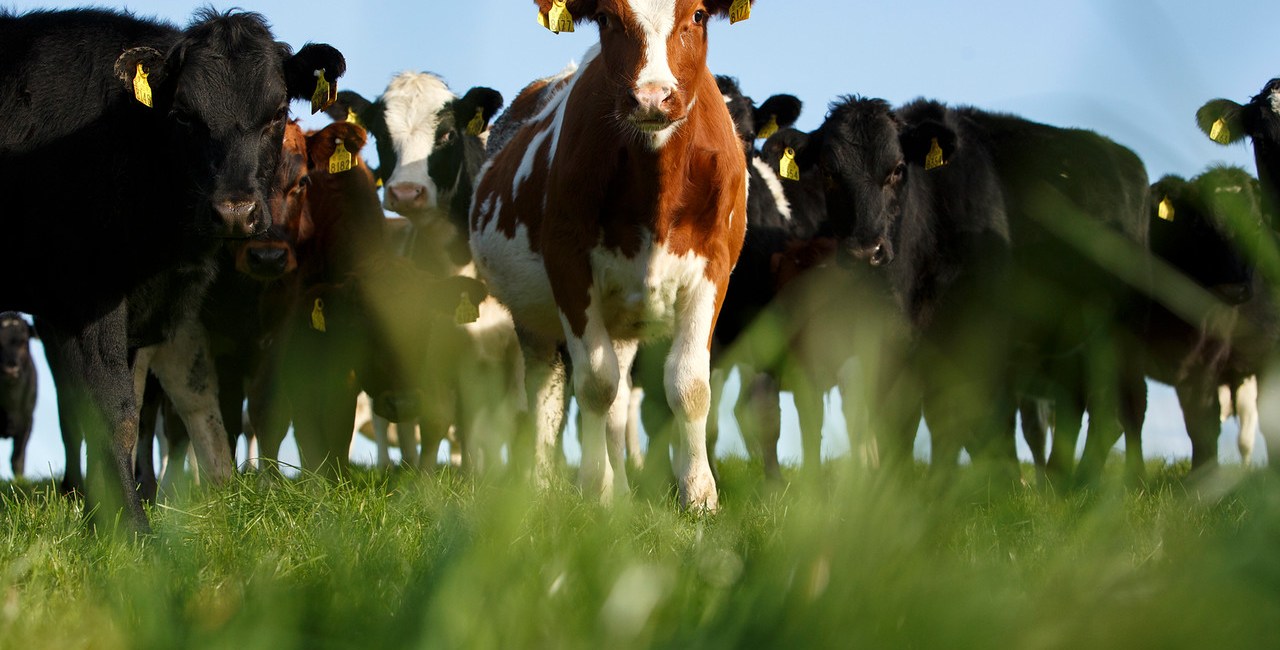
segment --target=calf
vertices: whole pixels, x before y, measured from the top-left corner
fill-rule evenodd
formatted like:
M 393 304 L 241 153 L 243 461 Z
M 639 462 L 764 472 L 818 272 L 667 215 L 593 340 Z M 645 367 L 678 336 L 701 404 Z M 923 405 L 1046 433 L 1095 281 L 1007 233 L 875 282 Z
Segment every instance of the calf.
M 1247 460 L 1252 441 L 1250 425 L 1256 426 L 1256 405 L 1248 397 L 1256 399 L 1257 381 L 1245 382 L 1262 370 L 1280 338 L 1280 321 L 1269 282 L 1254 271 L 1257 246 L 1266 234 L 1258 183 L 1242 169 L 1218 166 L 1189 181 L 1167 175 L 1152 186 L 1151 250 L 1167 267 L 1158 277 L 1160 290 L 1152 304 L 1146 339 L 1148 354 L 1147 375 L 1175 388 L 1192 445 L 1192 469 L 1198 471 L 1216 467 L 1222 408 L 1218 394 L 1225 389 L 1229 408 L 1237 394 L 1243 398 L 1240 446 Z
M 878 268 L 902 321 L 886 344 L 891 356 L 876 376 L 880 408 L 876 418 L 883 450 L 899 462 L 908 457 L 922 408 L 933 434 L 935 463 L 954 463 L 960 446 L 1009 473 L 1016 468 L 1012 429 L 1017 396 L 1044 390 L 1065 403 L 1087 404 L 1102 457 L 1122 428 L 1137 435 L 1146 401 L 1139 361 L 1131 356 L 1138 317 L 1127 312 L 1136 299 L 1125 280 L 1142 286 L 1143 268 L 1109 264 L 1112 256 L 1141 261 L 1147 238 L 1144 210 L 1147 192 L 1144 166 L 1132 152 L 1090 132 L 1055 128 L 1007 116 L 920 100 L 895 110 L 882 100 L 847 98 L 834 105 L 828 118 L 797 157 L 801 167 L 824 176 L 830 225 L 845 252 Z M 1111 247 L 1104 255 L 1094 247 L 1099 241 Z
M 15 478 L 21 478 L 24 473 L 26 447 L 31 434 L 37 390 L 37 373 L 30 354 L 29 340 L 35 336 L 34 328 L 16 312 L 2 312 L 0 316 L 0 438 L 12 439 L 11 469 Z
M 275 39 L 259 14 L 199 12 L 186 30 L 122 13 L 90 9 L 0 15 L 0 105 L 7 122 L 0 134 L 0 189 L 8 203 L 2 220 L 13 252 L 0 261 L 0 270 L 7 278 L 21 274 L 27 281 L 0 288 L 0 309 L 16 309 L 36 315 L 57 389 L 64 439 L 78 450 L 81 431 L 88 434 L 95 475 L 107 482 L 90 493 L 126 507 L 128 524 L 136 531 L 149 528 L 134 485 L 131 465 L 137 433 L 137 400 L 132 379 L 138 349 L 171 339 L 196 308 L 212 277 L 218 237 L 243 237 L 260 231 L 270 219 L 266 201 L 291 99 L 315 95 L 319 75 L 335 80 L 346 69 L 340 53 L 325 45 L 309 45 L 295 54 Z M 162 382 L 179 393 L 195 357 L 157 364 Z M 215 479 L 230 472 L 229 453 L 202 444 Z M 55 200 L 67 186 L 94 198 L 92 211 L 75 200 Z M 204 434 L 226 444 L 220 422 L 198 422 Z M 79 489 L 78 452 L 63 487 Z M 110 520 L 114 506 L 99 511 Z
M 552 454 L 563 413 L 554 393 L 563 389 L 563 372 L 555 346 L 564 341 L 572 363 L 574 393 L 583 412 L 581 482 L 585 490 L 606 500 L 628 490 L 623 445 L 630 392 L 625 383 L 639 341 L 674 336 L 664 370 L 664 388 L 676 422 L 676 472 L 681 505 L 715 511 L 719 502 L 706 451 L 706 420 L 710 404 L 710 347 L 713 328 L 745 233 L 747 176 L 743 149 L 706 62 L 709 19 L 730 14 L 730 1 L 656 0 L 573 0 L 555 5 L 580 20 L 594 18 L 600 29 L 600 45 L 590 48 L 574 77 L 485 167 L 471 211 L 472 252 L 491 289 L 512 312 L 524 347 L 530 404 L 538 408 L 536 472 L 544 483 L 555 469 Z M 538 1 L 543 14 L 554 8 L 550 0 Z

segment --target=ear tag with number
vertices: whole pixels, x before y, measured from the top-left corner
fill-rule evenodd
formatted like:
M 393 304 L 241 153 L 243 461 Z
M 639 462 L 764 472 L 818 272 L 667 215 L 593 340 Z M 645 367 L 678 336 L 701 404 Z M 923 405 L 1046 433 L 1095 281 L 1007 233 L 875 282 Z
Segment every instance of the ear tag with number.
M 1220 144 L 1229 144 L 1231 139 L 1231 135 L 1229 127 L 1223 118 L 1219 118 L 1213 124 L 1209 135 L 1210 139 Z
M 346 122 L 359 126 L 363 128 L 363 124 L 360 121 L 359 117 L 353 109 L 349 107 L 347 113 Z
M 794 181 L 800 181 L 800 168 L 796 160 L 796 151 L 788 146 L 785 150 L 779 166 L 779 173 L 782 178 Z
M 730 8 L 730 24 L 734 24 L 746 20 L 750 18 L 751 10 L 751 4 L 750 0 L 736 0 Z
M 326 332 L 326 325 L 324 311 L 324 303 L 322 299 L 316 298 L 313 305 L 313 309 L 311 313 L 311 325 L 314 330 L 321 332 Z
M 1175 209 L 1170 199 L 1166 196 L 1159 204 L 1157 214 L 1160 219 L 1170 222 L 1174 221 L 1175 215 Z
M 485 127 L 484 111 L 483 108 L 477 108 L 475 115 L 470 121 L 467 126 L 467 134 L 473 136 L 479 136 L 483 131 Z
M 337 100 L 337 92 L 336 85 L 330 83 L 326 78 L 323 69 L 318 69 L 313 72 L 317 79 L 315 89 L 311 98 L 312 115 L 331 106 Z
M 776 115 L 771 115 L 768 121 L 758 132 L 756 137 L 759 139 L 766 139 L 777 133 L 779 129 Z
M 569 32 L 574 32 L 574 19 L 571 13 L 566 6 L 565 0 L 554 0 L 553 5 L 545 18 L 545 27 L 554 33 Z M 540 13 L 540 22 L 542 22 L 542 17 Z
M 479 318 L 479 313 L 478 308 L 471 300 L 468 292 L 463 292 L 460 301 L 455 310 L 455 322 L 459 325 L 464 325 L 476 322 Z
M 138 63 L 136 73 L 133 82 L 134 93 L 136 100 L 149 108 L 153 107 L 152 91 L 148 79 L 148 73 L 146 72 L 142 63 Z
M 924 165 L 926 170 L 931 170 L 946 165 L 947 161 L 945 160 L 943 151 L 939 144 L 937 138 L 931 139 L 931 148 L 926 156 Z
M 338 139 L 334 154 L 329 158 L 328 165 L 330 174 L 336 174 L 348 171 L 354 166 L 353 157 L 351 153 L 346 149 L 343 141 Z

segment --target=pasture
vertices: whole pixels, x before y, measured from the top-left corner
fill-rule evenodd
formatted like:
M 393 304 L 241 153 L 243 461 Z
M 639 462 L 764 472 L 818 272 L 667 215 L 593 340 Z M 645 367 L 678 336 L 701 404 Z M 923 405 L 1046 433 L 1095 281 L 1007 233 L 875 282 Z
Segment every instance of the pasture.
M 580 496 L 567 480 L 539 493 L 518 480 L 477 483 L 446 471 L 436 476 L 358 471 L 337 483 L 306 475 L 288 481 L 241 475 L 217 491 L 194 491 L 150 511 L 155 535 L 125 545 L 87 531 L 78 508 L 46 483 L 5 484 L 0 491 L 0 648 L 316 648 L 329 647 L 608 648 L 653 647 L 1176 648 L 1273 646 L 1280 611 L 1280 490 L 1269 472 L 1242 473 L 1228 465 L 1216 479 L 1187 483 L 1185 464 L 1151 464 L 1149 484 L 1139 490 L 1120 487 L 1120 462 L 1112 462 L 1102 486 L 1089 493 L 1049 495 L 1032 488 L 992 490 L 966 469 L 946 489 L 920 477 L 903 486 L 837 461 L 824 465 L 821 477 L 805 479 L 791 468 L 787 487 L 766 485 L 757 464 L 729 459 L 722 468 L 722 512 L 707 518 L 681 514 L 670 499 L 635 495 L 607 510 Z

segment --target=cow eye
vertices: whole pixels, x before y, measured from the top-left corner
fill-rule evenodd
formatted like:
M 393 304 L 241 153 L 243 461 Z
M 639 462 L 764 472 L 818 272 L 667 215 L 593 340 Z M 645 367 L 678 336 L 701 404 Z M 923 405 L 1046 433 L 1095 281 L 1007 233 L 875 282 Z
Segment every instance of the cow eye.
M 887 179 L 889 183 L 895 183 L 901 180 L 906 172 L 906 166 L 904 162 L 899 162 L 894 168 Z
M 607 13 L 602 12 L 595 15 L 595 20 L 602 31 L 608 28 L 610 23 L 610 19 Z
M 450 142 L 453 135 L 453 131 L 444 131 L 438 138 L 438 144 L 446 144 Z
M 707 13 L 703 10 L 700 9 L 695 12 L 694 17 L 694 23 L 697 25 L 701 25 L 705 24 L 707 17 Z

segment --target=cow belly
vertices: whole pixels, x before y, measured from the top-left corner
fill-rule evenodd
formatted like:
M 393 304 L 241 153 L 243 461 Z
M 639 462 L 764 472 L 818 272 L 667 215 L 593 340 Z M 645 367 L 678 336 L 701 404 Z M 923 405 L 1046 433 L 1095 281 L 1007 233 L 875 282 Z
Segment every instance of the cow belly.
M 675 330 L 677 304 L 685 290 L 705 282 L 705 259 L 691 252 L 678 256 L 650 239 L 634 257 L 625 256 L 613 249 L 597 248 L 591 254 L 595 294 L 601 301 L 601 312 L 605 318 L 607 331 L 615 339 L 669 338 Z
M 558 312 L 555 305 L 550 283 L 541 256 L 531 250 L 526 227 L 522 225 L 517 228 L 513 238 L 497 230 L 494 218 L 483 231 L 473 232 L 471 242 L 473 257 L 481 276 L 487 284 L 491 293 L 509 310 L 513 319 L 524 330 L 548 340 L 562 340 L 563 332 Z

